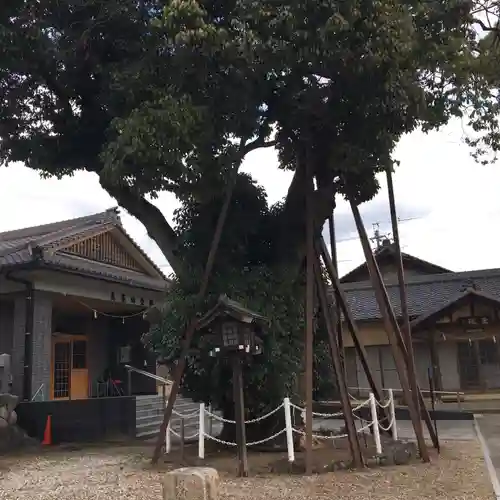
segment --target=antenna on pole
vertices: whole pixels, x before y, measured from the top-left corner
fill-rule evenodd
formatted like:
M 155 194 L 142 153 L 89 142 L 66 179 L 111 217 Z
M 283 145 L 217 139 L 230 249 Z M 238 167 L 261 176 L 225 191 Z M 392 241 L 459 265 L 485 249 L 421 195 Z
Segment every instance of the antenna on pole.
M 374 222 L 376 223 L 372 223 L 372 224 L 374 235 L 370 240 L 375 242 L 376 243 L 376 247 L 377 251 L 380 248 L 381 244 L 380 226 L 379 222 Z

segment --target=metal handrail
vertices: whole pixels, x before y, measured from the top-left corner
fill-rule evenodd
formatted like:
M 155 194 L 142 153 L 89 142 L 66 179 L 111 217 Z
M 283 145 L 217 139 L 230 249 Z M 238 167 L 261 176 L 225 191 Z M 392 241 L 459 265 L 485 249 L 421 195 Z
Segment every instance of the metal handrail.
M 43 394 L 42 395 L 42 400 L 46 399 L 44 397 L 43 387 L 44 389 L 44 383 L 42 383 L 37 390 L 33 396 L 31 400 L 33 402 L 39 393 Z
M 173 382 L 155 374 L 133 367 L 127 364 L 126 363 L 125 367 L 129 372 L 132 371 L 160 382 L 164 385 L 173 385 Z

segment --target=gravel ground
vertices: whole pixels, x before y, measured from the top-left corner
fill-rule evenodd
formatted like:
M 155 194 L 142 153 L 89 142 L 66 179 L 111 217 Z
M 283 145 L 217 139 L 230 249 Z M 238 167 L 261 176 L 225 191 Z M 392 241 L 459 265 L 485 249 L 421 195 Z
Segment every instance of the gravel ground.
M 476 442 L 455 442 L 445 442 L 441 458 L 434 458 L 433 464 L 423 464 L 366 470 L 358 473 L 352 472 L 325 474 L 308 478 L 296 476 L 263 476 L 240 480 L 223 473 L 221 499 L 260 500 L 301 500 L 311 497 L 319 500 L 326 499 L 426 500 L 476 499 L 481 500 L 492 499 L 492 492 L 480 448 Z M 160 480 L 165 472 L 151 469 L 148 464 L 151 449 L 115 447 L 107 450 L 53 451 L 37 457 L 27 456 L 0 460 L 0 499 L 11 500 L 75 500 L 92 499 L 121 500 L 125 498 L 140 500 L 158 500 L 162 498 Z

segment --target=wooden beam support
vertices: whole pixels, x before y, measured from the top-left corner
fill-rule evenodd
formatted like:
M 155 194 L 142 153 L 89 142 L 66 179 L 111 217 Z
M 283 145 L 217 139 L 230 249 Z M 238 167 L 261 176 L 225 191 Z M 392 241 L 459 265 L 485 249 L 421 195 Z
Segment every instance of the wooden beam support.
M 191 343 L 198 321 L 195 316 L 191 320 L 186 330 L 181 343 L 181 352 L 175 370 L 173 383 L 166 408 L 164 412 L 163 419 L 155 446 L 154 453 L 152 459 L 152 465 L 157 464 L 161 454 L 161 450 L 165 439 L 166 430 L 172 415 L 173 408 L 179 391 L 181 379 L 185 369 L 186 359 L 190 349 Z M 234 190 L 238 176 L 238 168 L 234 168 L 231 179 L 227 187 L 224 201 L 217 222 L 205 268 L 199 291 L 196 299 L 197 309 L 201 306 L 207 292 L 209 279 L 213 269 L 217 252 Z
M 404 397 L 406 401 L 416 437 L 422 461 L 429 462 L 430 458 L 423 433 L 419 414 L 415 406 L 413 397 L 410 388 L 407 375 L 407 363 L 400 347 L 402 339 L 390 302 L 387 304 L 384 295 L 385 288 L 379 272 L 377 264 L 372 252 L 369 241 L 357 204 L 350 200 L 350 204 L 365 256 L 376 298 L 392 350 Z
M 386 173 L 392 230 L 397 258 L 397 264 L 398 284 L 400 300 L 401 314 L 403 321 L 402 333 L 408 355 L 408 375 L 409 383 L 417 412 L 420 414 L 420 403 L 418 395 L 418 386 L 410 323 L 407 302 L 407 297 L 403 263 L 400 242 L 394 190 L 391 167 L 387 167 Z
M 346 374 L 345 352 L 342 327 L 341 313 L 340 298 L 337 291 L 334 289 L 335 304 L 336 332 L 343 369 Z M 334 218 L 334 213 L 332 213 L 328 219 L 329 229 L 331 260 L 335 270 L 338 276 L 338 263 L 336 243 L 335 223 Z
M 239 463 L 238 466 L 238 471 L 239 477 L 248 477 L 249 470 L 248 465 L 246 438 L 244 403 L 243 379 L 242 368 L 242 361 L 239 354 L 232 355 L 233 381 L 233 397 L 235 412 L 236 437 Z
M 313 333 L 314 325 L 313 321 L 314 309 L 314 226 L 313 200 L 314 190 L 313 175 L 310 162 L 306 157 L 306 302 L 305 306 L 306 320 L 305 345 L 306 384 L 306 424 L 305 428 L 306 438 L 306 475 L 312 475 L 313 464 L 312 449 L 312 422 L 313 416 L 312 412 L 313 396 Z
M 364 461 L 350 401 L 345 375 L 344 369 L 341 363 L 339 348 L 335 334 L 335 323 L 329 311 L 326 288 L 321 273 L 319 254 L 316 257 L 315 268 L 314 267 L 318 296 L 328 335 L 330 351 L 337 383 L 339 389 L 343 414 L 352 458 L 354 467 L 359 468 L 364 467 Z
M 393 332 L 396 334 L 398 343 L 407 368 L 408 366 L 408 355 L 405 344 L 403 340 L 395 314 L 393 309 L 379 269 L 376 261 L 370 251 L 371 259 L 375 272 L 378 277 L 378 282 L 381 286 L 382 298 L 385 305 L 385 309 L 389 315 L 389 319 L 393 328 Z M 423 417 L 429 432 L 433 445 L 437 449 L 439 449 L 439 439 L 427 408 L 422 394 L 419 387 L 417 385 L 417 393 L 420 404 L 420 413 Z
M 362 366 L 367 378 L 368 383 L 377 400 L 382 402 L 383 398 L 383 391 L 375 379 L 368 363 L 368 358 L 366 350 L 356 323 L 349 308 L 345 294 L 343 290 L 336 270 L 330 257 L 325 241 L 322 237 L 316 243 L 316 248 L 318 255 L 322 256 L 326 269 L 328 273 L 334 290 L 338 295 L 339 301 L 339 305 L 342 311 Z M 379 418 L 381 422 L 390 422 L 391 416 L 387 410 L 379 408 Z M 385 432 L 390 436 L 390 431 Z

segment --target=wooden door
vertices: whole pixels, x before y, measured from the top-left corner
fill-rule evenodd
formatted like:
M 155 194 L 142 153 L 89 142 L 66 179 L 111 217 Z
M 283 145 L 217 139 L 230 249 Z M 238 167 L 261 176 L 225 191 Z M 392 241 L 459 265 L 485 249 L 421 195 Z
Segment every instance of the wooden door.
M 51 393 L 52 399 L 70 399 L 71 375 L 71 342 L 67 340 L 57 338 L 53 340 L 52 353 L 52 388 Z
M 461 390 L 472 390 L 481 388 L 480 367 L 478 352 L 478 347 L 476 342 L 462 341 L 457 343 L 458 353 L 458 359 Z
M 52 399 L 84 399 L 88 398 L 88 381 L 87 338 L 78 336 L 56 335 L 53 340 L 52 353 L 52 360 L 51 393 Z
M 88 398 L 88 376 L 87 353 L 87 340 L 85 339 L 72 340 L 72 358 L 71 381 L 71 399 L 84 399 Z

